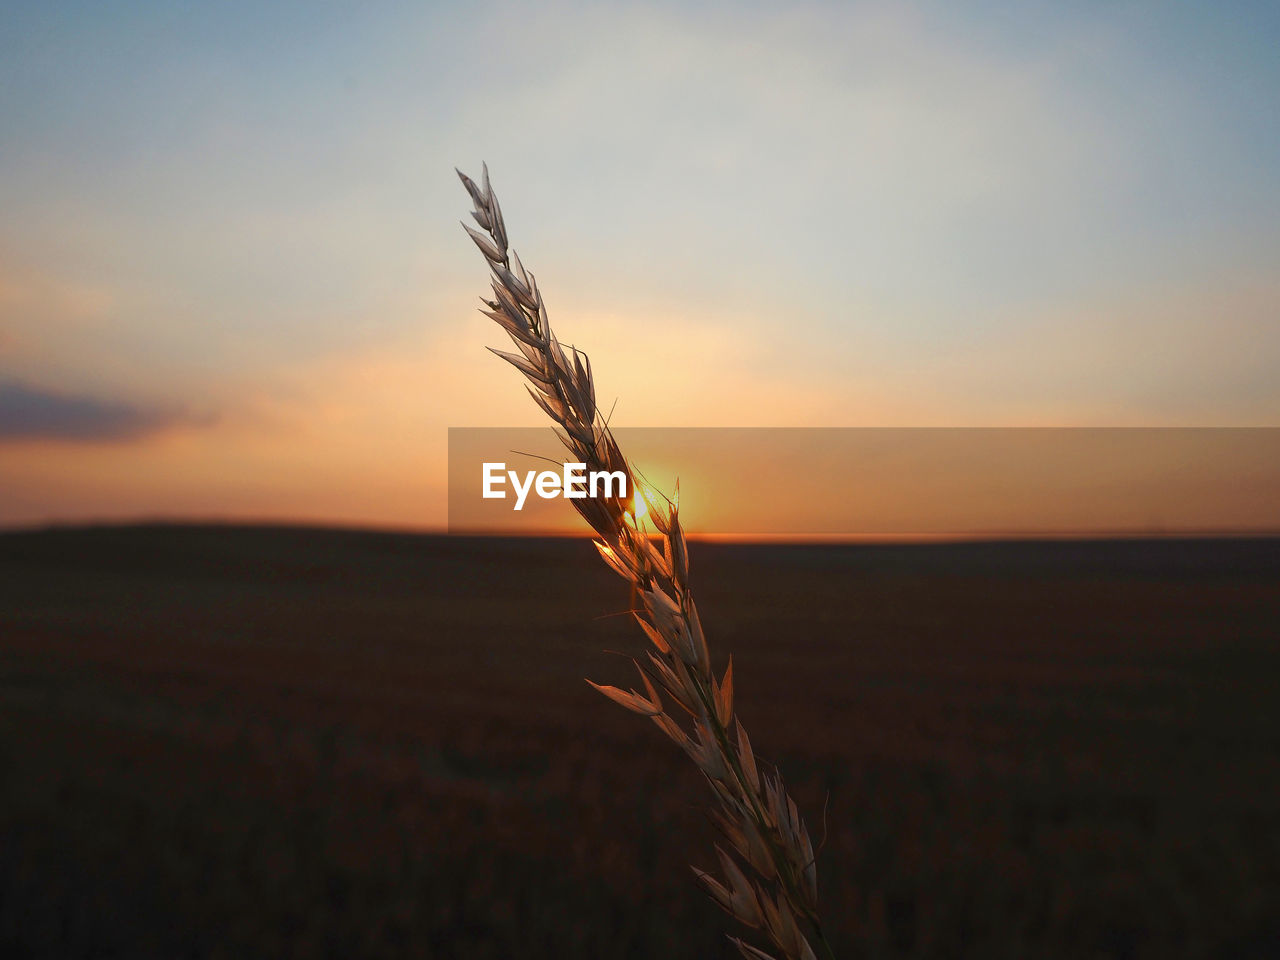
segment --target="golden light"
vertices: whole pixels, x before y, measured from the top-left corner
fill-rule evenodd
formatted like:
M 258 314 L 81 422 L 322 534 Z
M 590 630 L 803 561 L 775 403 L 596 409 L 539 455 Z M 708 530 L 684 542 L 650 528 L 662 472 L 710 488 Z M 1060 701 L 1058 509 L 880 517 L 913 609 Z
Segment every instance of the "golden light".
M 638 524 L 648 515 L 648 505 L 646 495 L 653 496 L 652 491 L 648 491 L 642 490 L 643 484 L 637 483 L 633 483 L 632 508 L 632 513 L 634 521 Z

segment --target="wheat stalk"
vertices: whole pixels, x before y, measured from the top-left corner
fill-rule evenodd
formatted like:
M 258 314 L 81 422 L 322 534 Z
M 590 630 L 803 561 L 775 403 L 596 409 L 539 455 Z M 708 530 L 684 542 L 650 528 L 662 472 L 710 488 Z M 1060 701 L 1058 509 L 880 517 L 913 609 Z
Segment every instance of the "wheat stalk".
M 560 428 L 555 431 L 574 458 L 590 471 L 623 471 L 633 499 L 611 495 L 570 500 L 600 538 L 594 542 L 604 560 L 637 590 L 640 607 L 632 612 L 651 644 L 645 663 L 635 662 L 644 692 L 590 684 L 626 709 L 649 718 L 699 766 L 718 801 L 713 817 L 733 853 L 717 845 L 722 878 L 694 869 L 698 880 L 723 909 L 749 928 L 760 929 L 785 960 L 817 960 L 814 947 L 833 957 L 819 922 L 815 858 L 808 831 L 776 768 L 771 774 L 760 767 L 740 718 L 735 717 L 732 658 L 718 680 L 712 669 L 708 647 L 690 589 L 688 551 L 676 501 L 648 502 L 648 515 L 659 535 L 653 538 L 636 518 L 634 474 L 597 407 L 590 362 L 585 354 L 570 345 L 567 352 L 553 334 L 536 280 L 510 248 L 500 207 L 491 187 L 486 165 L 480 184 L 457 171 L 476 207 L 471 213 L 481 229 L 462 224 L 490 265 L 494 299 L 484 299 L 484 312 L 507 332 L 519 352 L 492 351 L 515 366 L 528 379 L 530 396 Z M 776 960 L 771 954 L 736 937 L 730 937 L 748 960 Z M 682 724 L 667 710 L 668 701 L 688 716 Z

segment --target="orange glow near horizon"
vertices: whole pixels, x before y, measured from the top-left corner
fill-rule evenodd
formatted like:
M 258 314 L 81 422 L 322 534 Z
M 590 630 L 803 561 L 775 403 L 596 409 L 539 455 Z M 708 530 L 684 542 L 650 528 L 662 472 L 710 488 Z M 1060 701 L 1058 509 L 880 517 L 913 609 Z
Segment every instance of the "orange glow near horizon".
M 691 537 L 717 539 L 842 540 L 1206 533 L 1275 534 L 1280 528 L 1280 430 L 1134 431 L 939 431 L 925 444 L 929 431 L 869 430 L 834 445 L 820 431 L 649 430 L 618 428 L 619 441 L 641 476 L 631 499 L 638 526 L 665 492 L 680 499 L 682 525 Z M 63 515 L 9 515 L 4 526 L 76 521 L 197 520 L 303 523 L 397 529 L 520 534 L 589 535 L 586 524 L 564 500 L 532 501 L 521 515 L 454 517 L 456 491 L 476 482 L 445 446 L 402 442 L 415 431 L 411 416 L 373 428 L 384 416 L 376 394 L 366 414 L 325 417 L 305 429 L 284 422 L 271 432 L 224 422 L 197 436 L 180 432 L 125 444 L 69 445 L 44 442 L 0 447 L 5 509 L 20 509 L 33 490 L 62 505 Z M 493 450 L 555 453 L 555 439 L 547 427 L 532 427 L 495 439 Z
M 951 539 L 967 537 L 1085 536 L 1280 532 L 1280 429 L 1230 430 L 1029 430 L 658 429 L 620 428 L 614 434 L 641 476 L 661 476 L 646 463 L 683 463 L 681 524 L 691 536 L 778 539 Z M 459 532 L 587 533 L 586 523 L 562 500 L 529 498 L 517 513 L 507 501 L 479 499 L 480 463 L 501 457 L 504 450 L 537 451 L 542 429 L 454 431 L 450 435 L 450 529 Z M 637 527 L 665 484 L 640 480 L 632 500 Z

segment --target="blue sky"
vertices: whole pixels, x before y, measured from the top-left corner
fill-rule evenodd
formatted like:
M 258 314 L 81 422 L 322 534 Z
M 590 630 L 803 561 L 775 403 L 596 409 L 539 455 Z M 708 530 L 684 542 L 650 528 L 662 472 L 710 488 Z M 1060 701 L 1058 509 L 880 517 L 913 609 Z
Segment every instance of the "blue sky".
M 0 430 L 0 522 L 142 514 L 274 517 L 431 525 L 441 519 L 445 427 L 537 422 L 515 383 L 480 350 L 497 339 L 473 310 L 484 270 L 456 223 L 468 207 L 451 169 L 489 163 L 517 250 L 538 274 L 560 335 L 591 351 L 603 390 L 617 395 L 619 423 L 659 425 L 1054 424 L 1275 424 L 1280 390 L 1280 13 L 1265 4 L 768 4 L 153 4 L 16 5 L 0 35 L 0 381 L 26 404 L 0 423 L 73 404 L 102 406 L 104 433 Z

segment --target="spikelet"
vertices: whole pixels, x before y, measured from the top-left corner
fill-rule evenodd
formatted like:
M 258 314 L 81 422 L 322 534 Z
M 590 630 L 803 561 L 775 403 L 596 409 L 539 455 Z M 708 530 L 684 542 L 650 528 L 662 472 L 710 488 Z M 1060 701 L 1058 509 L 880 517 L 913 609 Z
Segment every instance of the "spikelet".
M 529 395 L 557 426 L 556 432 L 566 449 L 590 471 L 623 472 L 634 496 L 644 496 L 661 549 L 634 517 L 634 506 L 614 495 L 569 500 L 600 538 L 594 543 L 607 565 L 636 588 L 642 606 L 633 612 L 651 646 L 639 670 L 644 692 L 588 683 L 625 709 L 651 719 L 701 769 L 717 801 L 712 817 L 732 851 L 716 846 L 722 880 L 695 868 L 697 879 L 722 909 L 768 938 L 777 956 L 737 938 L 730 938 L 748 960 L 817 960 L 809 937 L 829 959 L 833 957 L 819 923 L 816 866 L 808 832 L 778 773 L 761 773 L 741 719 L 736 716 L 732 660 L 718 680 L 713 672 L 709 648 L 690 589 L 690 568 L 686 537 L 678 515 L 678 484 L 673 501 L 637 491 L 633 472 L 599 411 L 589 357 L 573 347 L 566 351 L 554 334 L 535 278 L 509 246 L 504 219 L 485 166 L 479 183 L 457 171 L 475 207 L 471 215 L 481 230 L 462 224 L 490 268 L 494 300 L 484 299 L 484 313 L 502 327 L 520 352 L 492 351 L 524 375 Z M 666 711 L 667 699 L 688 715 L 682 725 Z

